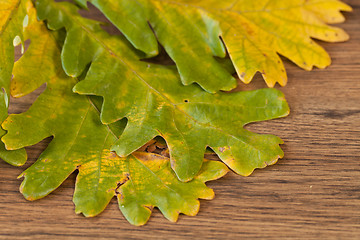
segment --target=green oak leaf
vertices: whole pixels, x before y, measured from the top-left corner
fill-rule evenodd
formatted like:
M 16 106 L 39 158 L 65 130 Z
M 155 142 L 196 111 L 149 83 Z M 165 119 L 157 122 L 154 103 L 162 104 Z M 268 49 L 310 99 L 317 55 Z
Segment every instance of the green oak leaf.
M 136 48 L 142 50 L 149 56 L 157 55 L 158 46 L 157 39 L 176 64 L 183 84 L 187 85 L 196 82 L 209 92 L 214 92 L 218 90 L 230 90 L 236 86 L 236 80 L 216 61 L 214 57 L 224 57 L 226 53 L 226 48 L 241 80 L 247 84 L 251 81 L 256 72 L 260 72 L 270 88 L 278 82 L 283 87 L 287 81 L 285 69 L 279 54 L 289 59 L 302 68 L 310 70 L 315 66 L 321 68 L 328 66 L 331 62 L 330 58 L 326 51 L 310 38 L 333 42 L 348 40 L 348 35 L 341 29 L 328 26 L 327 23 L 338 23 L 345 20 L 340 11 L 351 11 L 351 7 L 337 0 L 258 0 L 254 1 L 244 0 L 115 0 L 76 0 L 81 6 L 86 7 L 86 2 L 91 2 L 123 33 Z
M 109 124 L 125 118 L 128 120 L 125 130 L 111 150 L 116 151 L 119 156 L 126 157 L 152 139 L 157 136 L 163 137 L 166 141 L 169 148 L 171 164 L 179 179 L 183 181 L 189 181 L 198 173 L 202 166 L 205 149 L 209 147 L 213 149 L 224 163 L 237 173 L 245 176 L 251 174 L 255 168 L 262 168 L 275 163 L 284 154 L 279 145 L 283 143 L 281 139 L 272 135 L 259 135 L 246 130 L 242 127 L 248 123 L 288 116 L 289 109 L 282 93 L 274 89 L 264 89 L 255 91 L 232 93 L 221 93 L 211 94 L 194 85 L 185 87 L 180 82 L 175 67 L 163 66 L 139 61 L 139 53 L 130 48 L 129 44 L 120 36 L 111 36 L 101 29 L 99 23 L 83 18 L 77 13 L 78 8 L 68 2 L 58 3 L 48 0 L 37 1 L 38 16 L 48 21 L 49 29 L 60 29 L 65 27 L 67 33 L 62 52 L 62 63 L 66 73 L 72 76 L 77 76 L 83 73 L 90 63 L 85 79 L 75 86 L 74 91 L 81 94 L 102 96 L 104 100 L 101 112 L 102 123 Z
M 179 181 L 170 166 L 170 162 L 168 158 L 154 154 L 137 152 L 125 158 L 121 158 L 110 150 L 124 126 L 120 122 L 116 125 L 109 126 L 103 125 L 100 121 L 99 113 L 94 103 L 90 98 L 73 93 L 72 88 L 78 80 L 67 76 L 63 71 L 60 61 L 60 51 L 55 38 L 41 23 L 37 22 L 35 15 L 30 18 L 31 26 L 28 30 L 32 43 L 40 40 L 44 54 L 41 67 L 38 63 L 38 56 L 31 46 L 18 63 L 18 69 L 28 72 L 39 71 L 44 67 L 47 71 L 40 74 L 40 78 L 33 78 L 18 71 L 14 71 L 14 95 L 21 96 L 31 92 L 44 83 L 48 84 L 47 88 L 37 99 L 27 112 L 15 115 L 10 115 L 2 125 L 8 132 L 2 139 L 10 150 L 32 145 L 50 136 L 54 137 L 49 145 L 36 162 L 19 177 L 24 177 L 20 190 L 27 200 L 34 200 L 44 197 L 57 188 L 73 171 L 78 170 L 77 180 L 73 199 L 77 212 L 89 217 L 94 216 L 102 212 L 113 197 L 117 196 L 120 210 L 131 224 L 142 225 L 148 221 L 153 207 L 158 207 L 167 219 L 176 221 L 180 212 L 192 216 L 197 214 L 199 207 L 198 198 L 207 199 L 213 199 L 214 191 L 206 186 L 205 182 L 220 178 L 228 172 L 227 167 L 221 162 L 205 160 L 201 171 L 191 182 L 185 183 Z M 27 84 L 30 79 L 33 84 Z
M 31 1 L 22 0 L 9 0 L 7 1 L 0 1 L 0 68 L 0 122 L 4 121 L 8 115 L 8 108 L 10 88 L 10 83 L 12 76 L 12 72 L 14 65 L 14 45 L 16 45 L 24 42 L 23 29 L 25 23 L 26 26 L 26 19 L 28 7 L 31 5 Z M 4 144 L 0 141 L 0 158 L 13 165 L 19 166 L 24 164 L 27 158 L 25 149 L 14 151 L 10 151 L 6 150 Z M 0 128 L 0 136 L 4 136 L 5 131 Z

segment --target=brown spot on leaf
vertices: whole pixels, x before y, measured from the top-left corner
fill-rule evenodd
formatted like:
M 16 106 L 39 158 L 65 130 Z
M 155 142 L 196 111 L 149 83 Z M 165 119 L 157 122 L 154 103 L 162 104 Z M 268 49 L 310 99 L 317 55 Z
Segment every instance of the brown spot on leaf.
M 125 173 L 125 178 L 118 182 L 117 181 L 117 186 L 115 190 L 115 195 L 119 195 L 119 194 L 121 195 L 120 191 L 119 193 L 119 188 L 128 181 L 130 180 L 130 175 L 129 173 Z

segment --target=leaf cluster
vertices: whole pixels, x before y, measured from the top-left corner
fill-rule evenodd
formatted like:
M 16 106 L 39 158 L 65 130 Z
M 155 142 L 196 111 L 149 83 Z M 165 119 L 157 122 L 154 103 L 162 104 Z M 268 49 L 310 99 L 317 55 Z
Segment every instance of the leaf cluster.
M 35 8 L 31 0 L 13 0 L 0 3 L 0 10 L 4 13 L 0 18 L 0 83 L 3 90 L 0 94 L 0 117 L 2 122 L 0 157 L 14 165 L 23 165 L 27 159 L 24 147 L 31 146 L 52 135 L 52 141 L 36 162 L 20 175 L 24 179 L 19 189 L 27 200 L 42 198 L 54 191 L 69 175 L 78 170 L 74 196 L 76 212 L 89 216 L 95 216 L 102 212 L 113 197 L 117 197 L 120 210 L 128 221 L 135 225 L 145 225 L 151 214 L 151 210 L 156 206 L 170 221 L 176 221 L 180 212 L 192 216 L 199 211 L 199 199 L 213 199 L 214 193 L 205 183 L 223 176 L 230 170 L 247 177 L 256 169 L 275 164 L 284 154 L 279 145 L 284 143 L 278 136 L 252 133 L 244 128 L 246 124 L 288 116 L 289 108 L 283 94 L 278 90 L 270 88 L 244 92 L 222 92 L 236 88 L 236 81 L 228 64 L 224 64 L 224 59 L 228 54 L 240 79 L 246 83 L 250 82 L 256 72 L 261 72 L 268 85 L 272 88 L 276 82 L 286 85 L 286 74 L 279 54 L 284 55 L 301 67 L 308 70 L 315 66 L 322 68 L 330 64 L 330 59 L 326 52 L 310 38 L 315 38 L 328 41 L 342 41 L 348 38 L 345 31 L 325 24 L 344 21 L 339 10 L 351 10 L 348 6 L 336 0 L 260 1 L 255 5 L 247 1 L 131 0 L 116 1 L 76 0 L 77 6 L 71 3 L 42 0 L 35 1 Z M 46 83 L 46 89 L 25 113 L 7 115 L 9 95 L 19 98 L 30 93 Z M 94 4 L 124 35 L 111 35 L 102 29 L 102 23 L 82 17 L 79 13 L 79 6 L 85 8 L 88 1 Z M 142 60 L 158 54 L 158 41 L 177 65 L 161 65 Z M 168 146 L 167 155 L 143 150 L 155 138 L 159 141 Z M 30 47 L 14 65 L 14 46 L 30 40 Z M 219 161 L 204 160 L 205 150 L 218 155 Z

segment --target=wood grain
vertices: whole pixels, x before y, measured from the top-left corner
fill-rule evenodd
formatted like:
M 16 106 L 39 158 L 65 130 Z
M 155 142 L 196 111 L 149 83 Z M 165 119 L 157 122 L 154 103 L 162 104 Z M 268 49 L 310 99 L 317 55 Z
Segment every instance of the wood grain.
M 217 194 L 213 201 L 201 201 L 201 211 L 196 217 L 180 216 L 178 223 L 174 224 L 164 219 L 158 210 L 154 210 L 152 217 L 147 225 L 142 227 L 131 226 L 121 214 L 114 199 L 100 216 L 93 218 L 86 218 L 75 214 L 72 199 L 75 177 L 75 173 L 58 189 L 46 198 L 33 202 L 26 201 L 19 192 L 18 188 L 21 181 L 15 178 L 25 169 L 34 162 L 49 141 L 45 140 L 41 143 L 28 149 L 29 161 L 24 167 L 15 168 L 0 161 L 0 239 L 154 239 L 185 239 L 189 238 L 216 239 L 262 238 L 267 239 L 360 239 L 360 4 L 360 0 L 346 0 L 354 8 L 354 12 L 345 14 L 348 22 L 340 25 L 352 36 L 350 42 L 333 44 L 321 43 L 332 56 L 333 65 L 325 70 L 303 71 L 286 60 L 289 77 L 288 85 L 281 89 L 286 95 L 292 110 L 291 116 L 284 119 L 255 124 L 247 127 L 255 132 L 276 134 L 284 139 L 285 158 L 276 165 L 257 171 L 250 177 L 241 177 L 231 173 L 222 179 L 209 184 Z M 12 102 L 11 112 L 20 112 L 26 110 L 37 95 L 36 94 Z M 239 85 L 239 89 L 250 89 L 266 87 L 261 79 L 257 78 L 250 86 Z M 103 18 L 94 13 L 94 17 Z

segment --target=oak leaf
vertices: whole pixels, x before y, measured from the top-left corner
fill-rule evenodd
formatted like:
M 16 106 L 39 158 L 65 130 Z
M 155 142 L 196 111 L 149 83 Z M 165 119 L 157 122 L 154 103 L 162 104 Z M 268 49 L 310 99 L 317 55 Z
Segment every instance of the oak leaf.
M 102 30 L 99 23 L 82 17 L 78 13 L 78 8 L 68 2 L 58 3 L 48 0 L 37 1 L 38 16 L 42 19 L 47 19 L 49 29 L 66 29 L 67 33 L 62 52 L 62 64 L 67 74 L 71 76 L 80 76 L 85 70 L 86 78 L 74 87 L 74 91 L 81 94 L 102 96 L 104 101 L 101 111 L 101 121 L 105 124 L 110 124 L 125 118 L 129 121 L 123 133 L 111 149 L 117 152 L 119 156 L 126 157 L 152 139 L 157 136 L 161 136 L 166 140 L 169 150 L 172 167 L 181 181 L 188 181 L 198 174 L 202 164 L 205 150 L 208 146 L 213 149 L 224 163 L 237 173 L 245 176 L 251 174 L 255 168 L 262 168 L 275 163 L 284 154 L 279 145 L 283 143 L 281 139 L 272 135 L 259 135 L 246 130 L 242 127 L 248 123 L 288 116 L 289 109 L 282 93 L 274 89 L 264 89 L 255 91 L 231 93 L 221 93 L 211 94 L 194 85 L 185 87 L 181 85 L 175 67 L 163 66 L 140 61 L 141 52 L 134 51 L 121 36 L 111 36 Z M 88 72 L 85 68 L 90 65 Z
M 303 69 L 310 70 L 315 66 L 319 68 L 324 68 L 331 64 L 331 59 L 325 50 L 311 38 L 332 42 L 346 41 L 349 36 L 340 28 L 326 25 L 345 21 L 340 11 L 351 11 L 351 7 L 337 0 L 258 0 L 254 1 L 244 0 L 139 0 L 111 0 L 107 1 L 99 0 L 76 0 L 81 6 L 86 7 L 86 2 L 91 2 L 126 36 L 135 47 L 152 56 L 158 53 L 158 40 L 177 65 L 183 84 L 187 85 L 196 82 L 209 92 L 233 89 L 236 85 L 236 80 L 218 63 L 214 57 L 226 57 L 226 48 L 239 76 L 243 82 L 248 83 L 252 80 L 256 72 L 260 72 L 269 87 L 273 87 L 277 82 L 283 86 L 287 83 L 287 78 L 283 63 L 279 55 L 286 57 Z
M 10 89 L 10 84 L 14 62 L 14 46 L 24 42 L 23 41 L 23 25 L 27 23 L 27 10 L 31 1 L 10 0 L 8 1 L 0 1 L 0 67 L 0 122 L 4 121 L 8 115 L 8 108 Z M 19 166 L 25 163 L 26 159 L 26 153 L 24 149 L 13 151 L 6 150 L 4 144 L 0 141 L 0 158 L 13 165 Z M 5 131 L 0 128 L 0 136 L 4 136 Z
M 220 178 L 228 172 L 227 167 L 221 162 L 205 160 L 200 172 L 191 182 L 185 183 L 178 180 L 172 170 L 168 158 L 154 154 L 137 152 L 125 158 L 121 158 L 109 150 L 124 127 L 120 124 L 109 126 L 103 125 L 100 121 L 99 113 L 96 107 L 95 101 L 85 96 L 81 96 L 72 92 L 72 88 L 77 80 L 68 76 L 63 72 L 60 60 L 60 51 L 54 35 L 49 32 L 44 25 L 36 20 L 34 8 L 29 15 L 30 23 L 26 30 L 32 42 L 24 55 L 15 65 L 12 94 L 19 97 L 31 92 L 44 83 L 47 83 L 46 89 L 38 98 L 27 112 L 15 115 L 10 115 L 2 125 L 9 132 L 2 138 L 8 149 L 16 149 L 34 144 L 49 136 L 55 137 L 36 162 L 19 177 L 24 177 L 20 190 L 27 200 L 35 200 L 45 196 L 57 188 L 73 171 L 78 170 L 75 191 L 73 199 L 77 213 L 82 213 L 86 216 L 94 216 L 102 212 L 113 197 L 117 196 L 120 209 L 128 221 L 135 225 L 142 225 L 146 223 L 150 216 L 153 207 L 158 207 L 167 219 L 176 221 L 180 213 L 195 216 L 200 208 L 198 198 L 207 199 L 212 199 L 214 195 L 213 190 L 206 186 L 205 182 Z M 43 68 L 47 70 L 35 78 L 30 74 Z M 39 67 L 39 54 L 35 54 L 42 49 L 41 67 Z M 32 84 L 27 83 L 32 80 Z

